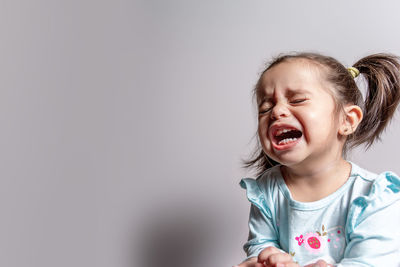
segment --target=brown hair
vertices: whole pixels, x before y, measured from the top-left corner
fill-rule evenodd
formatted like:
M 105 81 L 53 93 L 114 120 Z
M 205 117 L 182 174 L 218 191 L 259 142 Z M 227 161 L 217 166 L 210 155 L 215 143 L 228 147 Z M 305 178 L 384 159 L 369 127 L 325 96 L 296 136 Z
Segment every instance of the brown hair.
M 385 128 L 395 112 L 400 100 L 400 58 L 394 55 L 381 53 L 382 54 L 374 54 L 363 58 L 356 62 L 353 67 L 357 68 L 367 81 L 368 88 L 364 102 L 362 95 L 353 78 L 347 68 L 334 58 L 315 53 L 296 53 L 281 55 L 271 61 L 261 74 L 259 79 L 253 91 L 253 97 L 256 97 L 257 108 L 262 101 L 260 89 L 262 76 L 266 71 L 279 64 L 288 61 L 300 59 L 305 60 L 315 65 L 320 68 L 324 79 L 331 84 L 334 89 L 332 93 L 338 109 L 342 108 L 347 104 L 355 104 L 360 106 L 363 111 L 363 119 L 354 133 L 347 138 L 344 147 L 344 153 L 350 148 L 364 143 L 368 149 L 375 140 L 379 139 L 381 134 Z M 244 168 L 255 168 L 258 175 L 279 163 L 272 160 L 264 153 L 260 144 L 259 138 L 257 138 L 257 146 L 248 160 L 243 160 Z

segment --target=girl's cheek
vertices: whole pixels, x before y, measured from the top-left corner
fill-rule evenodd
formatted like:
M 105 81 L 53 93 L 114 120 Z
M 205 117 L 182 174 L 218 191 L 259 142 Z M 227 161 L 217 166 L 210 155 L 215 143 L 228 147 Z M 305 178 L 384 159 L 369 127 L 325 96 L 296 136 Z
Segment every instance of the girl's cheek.
M 260 138 L 260 139 L 267 138 L 268 136 L 267 131 L 268 133 L 268 129 L 267 125 L 263 124 L 260 124 L 258 130 L 258 134 Z
M 260 118 L 258 121 L 258 129 L 259 133 L 261 131 L 266 131 L 264 130 L 268 127 L 267 124 L 267 120 L 266 122 L 265 118 Z

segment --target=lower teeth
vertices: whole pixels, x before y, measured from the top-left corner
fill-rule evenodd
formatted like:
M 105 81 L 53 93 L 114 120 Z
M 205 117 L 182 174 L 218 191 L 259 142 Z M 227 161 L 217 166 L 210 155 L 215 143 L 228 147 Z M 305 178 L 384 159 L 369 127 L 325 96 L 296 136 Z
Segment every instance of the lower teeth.
M 281 144 L 286 144 L 290 142 L 296 141 L 298 139 L 296 138 L 289 138 L 282 140 L 278 142 L 279 146 Z

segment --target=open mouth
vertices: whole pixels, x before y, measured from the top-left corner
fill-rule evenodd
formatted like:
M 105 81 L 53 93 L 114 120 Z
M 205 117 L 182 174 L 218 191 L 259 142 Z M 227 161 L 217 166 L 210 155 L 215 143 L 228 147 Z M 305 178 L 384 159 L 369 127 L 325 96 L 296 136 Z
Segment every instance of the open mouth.
M 278 128 L 280 129 L 276 129 L 273 134 L 274 140 L 277 145 L 284 145 L 295 142 L 302 136 L 302 132 L 299 130 L 292 128 Z

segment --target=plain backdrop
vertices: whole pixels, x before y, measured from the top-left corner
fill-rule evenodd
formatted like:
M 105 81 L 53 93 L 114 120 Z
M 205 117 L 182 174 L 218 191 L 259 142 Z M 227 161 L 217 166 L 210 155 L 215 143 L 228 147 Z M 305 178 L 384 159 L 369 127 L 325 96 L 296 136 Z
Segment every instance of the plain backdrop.
M 377 52 L 388 52 L 400 55 L 399 15 L 400 1 L 318 1 L 204 1 L 52 0 L 0 0 L 0 7 L 0 227 L 0 266 L 15 267 L 69 267 L 73 266 L 124 267 L 225 267 L 238 263 L 245 257 L 242 246 L 246 239 L 249 203 L 238 183 L 242 177 L 253 175 L 241 167 L 241 159 L 245 158 L 253 147 L 256 128 L 256 113 L 251 98 L 251 92 L 266 62 L 280 53 L 294 51 L 315 51 L 335 57 L 348 66 L 363 56 Z M 390 170 L 400 173 L 398 154 L 400 128 L 396 117 L 379 142 L 366 152 L 361 148 L 353 151 L 351 159 L 363 167 L 375 172 Z

